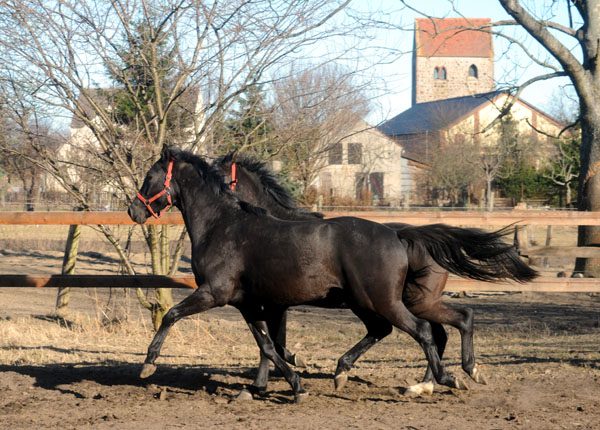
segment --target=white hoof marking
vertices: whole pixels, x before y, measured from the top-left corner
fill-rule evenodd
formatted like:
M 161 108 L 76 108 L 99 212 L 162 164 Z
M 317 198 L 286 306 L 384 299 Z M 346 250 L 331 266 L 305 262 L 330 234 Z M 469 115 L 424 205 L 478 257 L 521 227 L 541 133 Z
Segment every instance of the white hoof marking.
M 404 394 L 407 396 L 412 397 L 420 396 L 422 394 L 426 394 L 430 395 L 433 393 L 434 385 L 431 381 L 426 382 L 422 382 L 408 387 Z

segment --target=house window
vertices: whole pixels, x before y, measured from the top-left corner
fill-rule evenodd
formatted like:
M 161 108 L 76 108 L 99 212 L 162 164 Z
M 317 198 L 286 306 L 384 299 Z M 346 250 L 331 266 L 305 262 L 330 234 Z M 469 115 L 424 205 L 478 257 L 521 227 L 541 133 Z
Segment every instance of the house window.
M 478 78 L 478 70 L 476 66 L 475 65 L 471 65 L 469 68 L 468 75 L 469 77 L 474 78 Z
M 361 164 L 362 162 L 362 145 L 359 143 L 349 143 L 348 146 L 348 164 Z
M 439 68 L 437 67 L 435 67 L 434 72 L 434 80 L 438 80 L 440 79 L 439 74 Z
M 443 66 L 440 70 L 440 79 L 442 80 L 446 80 L 447 78 L 445 66 L 444 68 Z
M 328 156 L 328 160 L 330 165 L 342 164 L 342 154 L 343 150 L 342 147 L 342 143 L 337 143 L 333 145 L 329 151 Z

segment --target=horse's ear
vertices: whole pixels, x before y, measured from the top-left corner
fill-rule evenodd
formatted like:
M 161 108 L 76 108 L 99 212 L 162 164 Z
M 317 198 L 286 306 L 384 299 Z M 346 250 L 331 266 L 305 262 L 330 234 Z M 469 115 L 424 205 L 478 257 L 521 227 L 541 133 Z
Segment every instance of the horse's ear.
M 161 161 L 166 162 L 170 161 L 170 160 L 172 157 L 170 149 L 168 145 L 164 144 L 162 149 L 161 152 Z
M 223 163 L 228 164 L 234 163 L 236 160 L 238 153 L 237 149 L 229 152 L 223 157 Z

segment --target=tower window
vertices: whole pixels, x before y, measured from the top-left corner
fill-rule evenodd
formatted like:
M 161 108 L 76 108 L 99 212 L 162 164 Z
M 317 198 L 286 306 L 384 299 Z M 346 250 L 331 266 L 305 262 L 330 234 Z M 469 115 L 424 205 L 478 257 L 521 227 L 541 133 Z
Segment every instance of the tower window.
M 446 80 L 447 78 L 446 71 L 445 67 L 435 67 L 434 70 L 434 80 Z
M 474 78 L 478 78 L 478 70 L 476 66 L 474 65 L 472 65 L 469 67 L 468 76 Z

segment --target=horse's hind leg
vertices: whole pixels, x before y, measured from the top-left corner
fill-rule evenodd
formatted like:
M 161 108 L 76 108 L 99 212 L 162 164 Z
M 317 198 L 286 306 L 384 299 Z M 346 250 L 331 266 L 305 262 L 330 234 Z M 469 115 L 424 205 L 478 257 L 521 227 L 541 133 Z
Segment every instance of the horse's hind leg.
M 215 302 L 213 296 L 205 291 L 202 286 L 193 293 L 178 304 L 172 307 L 164 316 L 160 327 L 149 346 L 146 359 L 140 375 L 141 378 L 146 378 L 150 376 L 155 372 L 156 368 L 154 364 L 160 353 L 161 348 L 171 327 L 180 319 L 209 309 L 215 306 Z
M 374 313 L 363 309 L 353 308 L 353 312 L 358 316 L 365 325 L 368 331 L 367 335 L 353 347 L 342 356 L 338 361 L 334 379 L 335 389 L 338 390 L 342 388 L 347 381 L 348 377 L 347 373 L 353 366 L 357 359 L 361 356 L 368 350 L 382 339 L 391 333 L 392 329 L 392 325 Z
M 433 373 L 430 366 L 428 364 L 426 373 L 421 382 L 415 385 L 408 387 L 404 395 L 411 395 L 432 394 L 434 390 L 434 380 Z M 440 361 L 442 360 L 448 337 L 443 325 L 435 322 L 429 321 L 431 326 L 433 338 L 437 348 Z
M 420 317 L 439 324 L 448 324 L 458 329 L 461 336 L 461 358 L 463 370 L 476 382 L 482 384 L 487 384 L 487 380 L 478 368 L 475 362 L 473 336 L 473 311 L 468 307 L 454 305 L 450 306 L 439 300 L 432 305 L 427 309 L 416 314 Z M 432 381 L 433 377 L 430 367 L 428 368 L 423 381 Z
M 438 383 L 452 388 L 465 389 L 469 389 L 464 381 L 448 373 L 441 363 L 434 340 L 430 323 L 424 319 L 418 318 L 408 311 L 402 302 L 395 303 L 387 303 L 377 310 L 378 312 L 395 326 L 409 334 L 420 344 L 424 351 L 435 378 Z

